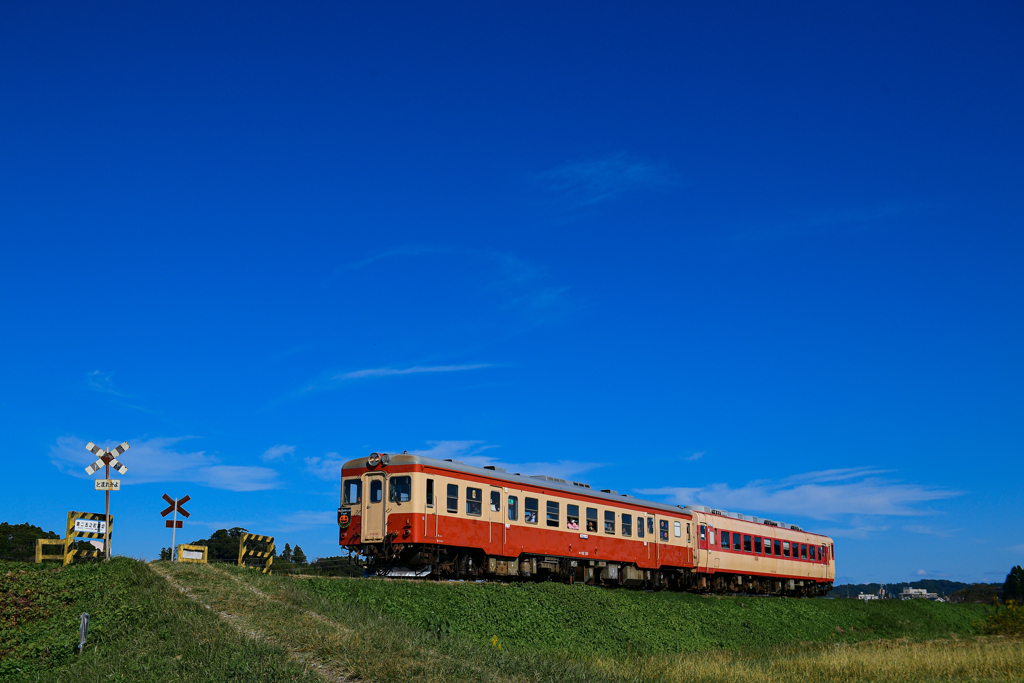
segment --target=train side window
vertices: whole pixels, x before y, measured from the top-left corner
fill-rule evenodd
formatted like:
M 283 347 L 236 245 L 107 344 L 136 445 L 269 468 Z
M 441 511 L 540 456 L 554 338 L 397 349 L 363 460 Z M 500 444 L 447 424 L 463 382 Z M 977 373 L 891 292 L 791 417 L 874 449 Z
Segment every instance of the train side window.
M 459 505 L 459 490 L 458 485 L 448 484 L 447 487 L 447 512 L 457 514 Z
M 466 514 L 473 516 L 481 516 L 482 512 L 482 489 L 467 487 L 466 506 Z
M 801 559 L 805 559 L 804 560 L 808 559 L 808 556 L 807 545 L 803 544 L 801 544 Z
M 810 560 L 816 560 L 815 548 L 813 545 L 809 545 L 811 546 L 808 546 L 808 556 Z
M 604 525 L 604 529 L 605 533 L 615 535 L 615 511 L 605 511 L 604 516 L 605 521 Z
M 674 521 L 674 537 L 680 538 L 682 534 L 681 531 L 681 521 Z
M 763 539 L 764 543 L 764 552 L 767 556 L 772 554 L 772 539 L 766 537 Z
M 426 479 L 426 507 L 432 508 L 434 505 L 434 479 Z
M 751 552 L 751 535 L 743 535 L 743 548 L 744 552 Z
M 511 521 L 516 521 L 518 517 L 518 498 L 515 496 L 509 496 L 507 505 L 508 513 L 508 519 Z
M 626 537 L 628 536 L 632 536 L 632 515 L 630 514 L 622 513 L 621 518 L 622 536 Z
M 659 529 L 660 537 L 661 541 L 668 542 L 669 540 L 669 525 L 668 520 L 659 520 Z
M 819 557 L 822 562 L 827 562 L 828 558 L 828 554 L 827 551 L 826 546 L 822 545 L 819 550 Z
M 492 489 L 490 496 L 490 510 L 493 512 L 500 512 L 501 498 L 501 492 Z
M 598 510 L 595 508 L 586 508 L 586 528 L 587 532 L 592 532 L 596 533 L 598 530 Z
M 692 542 L 691 535 L 690 523 L 686 523 L 687 541 L 688 545 Z
M 762 553 L 762 537 L 754 537 L 754 552 L 758 554 Z
M 383 492 L 382 479 L 376 478 L 371 481 L 370 492 L 370 503 L 380 503 L 383 497 Z
M 573 530 L 579 530 L 579 506 L 575 505 L 567 504 L 566 510 L 567 514 L 567 528 Z
M 648 517 L 647 523 L 648 525 L 648 532 L 650 536 L 654 536 L 655 530 L 654 531 L 655 523 L 654 517 Z
M 637 538 L 645 538 L 645 517 L 638 514 L 636 522 Z
M 530 524 L 537 524 L 538 520 L 538 509 L 539 511 L 538 499 L 527 497 L 525 500 L 525 521 Z
M 389 479 L 389 501 L 394 502 L 408 502 L 411 497 L 411 476 L 394 476 Z
M 559 502 L 547 501 L 546 506 L 546 525 L 550 527 L 559 527 L 560 506 Z
M 707 535 L 706 526 L 704 525 L 700 525 L 699 530 L 700 535 L 700 539 L 702 542 L 707 540 Z
M 720 534 L 721 543 L 721 547 L 726 550 L 730 549 L 730 533 L 726 531 L 721 531 Z
M 782 548 L 780 540 L 774 540 L 774 556 L 782 556 Z
M 741 534 L 736 532 L 732 532 L 733 542 L 733 549 L 737 551 L 741 551 Z
M 344 488 L 344 498 L 343 502 L 346 504 L 356 504 L 361 503 L 361 485 L 362 483 L 360 479 L 350 479 L 345 481 Z
M 789 542 L 784 542 L 782 543 L 783 549 L 783 555 L 786 557 L 790 557 L 790 546 Z

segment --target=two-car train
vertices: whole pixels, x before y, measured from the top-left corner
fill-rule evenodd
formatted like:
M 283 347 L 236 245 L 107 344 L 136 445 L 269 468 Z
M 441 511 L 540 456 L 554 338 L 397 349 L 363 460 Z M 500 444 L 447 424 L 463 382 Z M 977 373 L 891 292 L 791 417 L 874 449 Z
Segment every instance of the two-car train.
M 552 477 L 511 474 L 499 467 L 480 467 L 404 453 L 391 455 L 374 453 L 368 458 L 349 461 L 342 468 L 342 499 L 338 514 L 340 545 L 367 558 L 368 570 L 383 576 L 454 578 L 548 579 L 601 585 L 804 596 L 821 595 L 830 590 L 836 571 L 833 539 L 789 525 L 700 506 L 671 506 Z

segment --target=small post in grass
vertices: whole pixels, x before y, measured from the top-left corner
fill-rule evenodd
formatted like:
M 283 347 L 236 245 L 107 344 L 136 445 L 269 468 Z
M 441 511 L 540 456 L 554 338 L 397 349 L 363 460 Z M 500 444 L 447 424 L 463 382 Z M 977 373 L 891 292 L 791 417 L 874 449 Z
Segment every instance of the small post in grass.
M 81 655 L 83 650 L 84 645 L 87 639 L 89 620 L 89 613 L 82 613 L 81 617 L 79 634 L 80 636 L 80 641 L 78 649 L 79 656 Z

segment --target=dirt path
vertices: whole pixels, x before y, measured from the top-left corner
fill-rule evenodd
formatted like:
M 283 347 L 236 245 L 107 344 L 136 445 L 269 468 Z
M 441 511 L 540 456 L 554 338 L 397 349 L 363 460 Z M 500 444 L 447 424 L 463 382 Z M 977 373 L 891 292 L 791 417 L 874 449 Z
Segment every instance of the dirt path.
M 330 683 L 348 683 L 359 680 L 336 661 L 335 657 L 352 647 L 358 640 L 357 634 L 338 623 L 314 612 L 295 607 L 278 597 L 271 596 L 233 575 L 228 570 L 210 565 L 161 563 L 150 567 L 184 595 L 213 611 L 247 637 L 272 643 L 283 647 L 291 658 L 301 663 Z

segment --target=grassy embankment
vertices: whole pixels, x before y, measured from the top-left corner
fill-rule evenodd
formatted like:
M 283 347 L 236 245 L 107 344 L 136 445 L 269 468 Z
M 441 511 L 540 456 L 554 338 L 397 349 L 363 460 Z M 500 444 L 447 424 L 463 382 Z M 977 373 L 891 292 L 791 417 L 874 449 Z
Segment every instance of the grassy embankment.
M 414 626 L 440 633 L 456 633 L 483 643 L 495 636 L 510 648 L 620 656 L 641 653 L 665 653 L 752 649 L 807 643 L 849 643 L 880 639 L 926 640 L 976 634 L 971 622 L 983 618 L 987 609 L 979 605 L 952 605 L 921 600 L 903 601 L 812 600 L 746 597 L 708 597 L 672 592 L 649 593 L 547 583 L 506 584 L 446 583 L 341 579 L 323 580 L 314 579 L 301 582 L 307 590 L 334 602 L 366 606 Z
M 0 562 L 0 680 L 67 681 L 78 683 L 103 680 L 162 681 L 320 681 L 303 665 L 290 661 L 283 648 L 243 636 L 216 615 L 181 594 L 139 561 L 118 557 L 111 562 L 75 565 L 62 569 L 56 566 Z M 79 622 L 82 612 L 90 613 L 89 637 L 82 655 L 77 654 Z
M 45 615 L 4 598 L 4 619 L 14 613 L 21 623 L 0 633 L 3 666 L 18 662 L 29 680 L 265 680 L 285 681 L 362 679 L 382 683 L 418 681 L 560 681 L 572 682 L 629 681 L 844 681 L 1021 680 L 1024 676 L 1024 651 L 1020 640 L 975 637 L 971 622 L 984 614 L 984 608 L 926 603 L 864 604 L 844 601 L 705 598 L 668 593 L 652 594 L 551 585 L 430 584 L 393 581 L 268 577 L 230 567 L 159 563 L 149 567 L 123 558 L 108 565 L 86 565 L 56 572 L 29 571 L 5 575 L 7 595 L 18 593 L 43 608 Z M 80 658 L 73 655 L 79 612 L 90 611 L 101 632 L 91 634 L 88 654 Z M 187 589 L 187 597 L 169 583 Z

